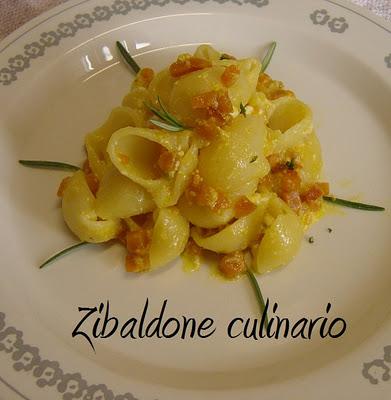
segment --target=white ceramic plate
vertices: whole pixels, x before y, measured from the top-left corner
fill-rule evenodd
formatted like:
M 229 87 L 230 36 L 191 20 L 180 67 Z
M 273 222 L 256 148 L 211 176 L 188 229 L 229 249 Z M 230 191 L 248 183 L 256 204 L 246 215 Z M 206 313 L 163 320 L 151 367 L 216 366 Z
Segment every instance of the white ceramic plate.
M 261 56 L 272 39 L 279 43 L 270 68 L 272 76 L 282 80 L 313 108 L 317 129 L 323 148 L 326 175 L 334 193 L 391 208 L 391 125 L 390 121 L 391 87 L 391 26 L 363 10 L 340 0 L 216 0 L 131 0 L 73 0 L 35 19 L 0 44 L 0 171 L 1 269 L 0 292 L 0 399 L 126 400 L 137 399 L 324 399 L 328 398 L 383 399 L 390 393 L 391 341 L 391 284 L 390 214 L 346 210 L 340 215 L 330 215 L 311 229 L 315 244 L 304 242 L 300 254 L 289 267 L 259 278 L 264 294 L 280 305 L 276 314 L 294 319 L 324 316 L 327 303 L 331 303 L 330 319 L 338 315 L 348 321 L 347 333 L 339 340 L 305 339 L 229 339 L 224 328 L 236 316 L 256 318 L 257 307 L 247 279 L 231 284 L 211 277 L 207 267 L 192 275 L 182 272 L 179 262 L 156 273 L 135 276 L 124 273 L 122 250 L 118 247 L 86 247 L 41 271 L 36 266 L 51 253 L 76 241 L 64 226 L 54 192 L 65 173 L 24 168 L 17 163 L 18 159 L 51 159 L 77 163 L 83 159 L 82 147 L 84 134 L 100 124 L 127 91 L 132 76 L 116 54 L 115 40 L 124 40 L 141 65 L 161 68 L 180 52 L 191 51 L 200 43 L 211 43 L 224 51 L 242 56 Z M 93 307 L 109 300 L 112 313 L 124 320 L 133 316 L 139 318 L 148 297 L 151 319 L 167 298 L 167 316 L 212 317 L 218 330 L 209 339 L 123 339 L 119 337 L 95 340 L 95 354 L 82 336 L 72 338 L 71 332 L 81 317 L 77 307 Z

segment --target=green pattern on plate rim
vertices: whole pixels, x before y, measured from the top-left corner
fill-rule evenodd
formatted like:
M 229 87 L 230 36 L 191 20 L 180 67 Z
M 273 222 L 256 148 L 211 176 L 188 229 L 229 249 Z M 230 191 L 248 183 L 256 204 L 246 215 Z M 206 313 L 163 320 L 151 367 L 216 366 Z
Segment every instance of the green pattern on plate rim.
M 64 400 L 80 399 L 85 400 L 138 400 L 130 393 L 116 395 L 104 384 L 95 384 L 89 385 L 79 372 L 73 373 L 64 373 L 60 366 L 59 362 L 45 359 L 41 357 L 39 348 L 23 343 L 23 332 L 11 326 L 6 326 L 4 313 L 0 312 L 0 351 L 8 355 L 15 371 L 29 373 L 39 388 L 55 387 Z M 75 36 L 82 29 L 89 29 L 97 22 L 110 20 L 114 15 L 126 15 L 133 10 L 144 10 L 152 6 L 163 6 L 171 2 L 182 5 L 194 1 L 202 4 L 209 1 L 222 4 L 230 2 L 239 5 L 250 4 L 259 8 L 269 5 L 269 0 L 115 0 L 109 5 L 96 6 L 90 13 L 76 14 L 71 22 L 61 22 L 56 29 L 41 33 L 39 39 L 24 46 L 24 53 L 15 55 L 8 60 L 8 65 L 0 69 L 0 82 L 4 86 L 10 85 L 17 80 L 18 74 L 29 68 L 32 60 L 44 56 L 49 47 L 58 46 L 63 39 Z M 384 357 L 363 364 L 362 376 L 375 386 L 381 381 L 385 382 L 391 380 L 391 345 L 384 347 Z M 326 9 L 316 9 L 309 16 L 314 25 L 327 26 L 330 32 L 343 34 L 349 28 L 349 24 L 345 17 L 332 17 Z M 329 3 L 339 6 L 364 18 L 391 34 L 391 31 L 354 10 L 330 0 L 323 0 Z M 0 381 L 24 399 L 29 399 L 0 377 Z M 385 66 L 391 69 L 391 53 L 384 57 Z
M 383 358 L 376 359 L 370 362 L 363 363 L 362 375 L 367 379 L 368 379 L 371 384 L 376 385 L 381 381 L 383 382 L 390 381 L 391 377 L 391 345 L 384 347 L 384 353 Z
M 23 338 L 23 332 L 11 326 L 7 326 L 5 320 L 5 314 L 0 311 L 0 352 L 6 353 L 15 371 L 20 372 L 28 373 L 39 388 L 51 387 L 55 387 L 64 400 L 80 399 L 85 400 L 138 400 L 130 393 L 115 396 L 112 390 L 103 384 L 95 384 L 89 385 L 80 373 L 65 373 L 61 368 L 58 362 L 42 358 L 38 348 L 24 343 Z M 29 399 L 18 392 L 11 385 L 6 384 L 25 399 Z M 0 376 L 0 381 L 6 382 Z
M 89 29 L 97 22 L 110 20 L 113 16 L 120 15 L 127 15 L 133 10 L 144 10 L 152 6 L 163 6 L 171 2 L 181 5 L 194 1 L 202 4 L 209 1 L 222 4 L 230 2 L 241 6 L 245 4 L 251 4 L 259 8 L 269 5 L 269 0 L 116 0 L 109 5 L 96 6 L 91 12 L 78 14 L 74 17 L 72 21 L 59 23 L 56 29 L 41 33 L 39 39 L 25 45 L 23 54 L 18 54 L 8 59 L 8 65 L 0 69 L 0 83 L 4 86 L 10 85 L 17 80 L 19 74 L 30 67 L 32 60 L 44 56 L 49 47 L 58 46 L 63 39 L 76 36 L 77 32 L 83 29 Z M 350 27 L 345 17 L 331 17 L 328 11 L 324 9 L 317 9 L 310 16 L 313 24 L 323 26 L 327 24 L 328 29 L 333 33 L 343 33 Z M 391 69 L 391 54 L 385 56 L 384 60 L 387 67 Z M 381 27 L 380 25 L 357 12 L 343 7 L 359 15 Z M 324 0 L 330 3 L 339 5 L 329 0 Z M 388 29 L 382 27 L 386 31 L 391 33 Z
M 332 18 L 326 9 L 316 9 L 310 16 L 311 19 L 314 25 L 327 25 L 330 31 L 334 33 L 338 33 L 343 34 L 349 27 L 347 20 L 343 17 L 336 17 Z
M 245 4 L 251 4 L 259 8 L 269 5 L 269 0 L 129 0 L 116 0 L 109 5 L 97 6 L 91 12 L 87 13 L 77 14 L 72 21 L 58 24 L 57 29 L 41 33 L 40 39 L 25 45 L 23 54 L 16 55 L 8 60 L 8 65 L 0 69 L 0 82 L 4 86 L 9 85 L 16 81 L 19 73 L 29 68 L 32 60 L 43 56 L 48 48 L 58 45 L 63 39 L 75 36 L 79 30 L 91 28 L 96 22 L 107 21 L 117 15 L 127 15 L 133 10 L 144 10 L 152 6 L 163 6 L 171 2 L 181 5 L 194 1 L 200 3 L 205 3 L 209 1 L 222 4 L 230 2 L 241 6 Z

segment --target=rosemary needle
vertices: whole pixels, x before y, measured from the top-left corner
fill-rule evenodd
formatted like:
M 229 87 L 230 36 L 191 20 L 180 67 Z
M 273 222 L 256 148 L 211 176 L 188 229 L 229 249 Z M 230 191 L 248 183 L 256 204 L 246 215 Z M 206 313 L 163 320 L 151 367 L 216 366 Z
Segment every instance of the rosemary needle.
M 156 116 L 163 121 L 156 120 L 154 119 L 150 119 L 150 122 L 159 127 L 166 130 L 176 132 L 182 131 L 187 128 L 181 124 L 176 118 L 169 113 L 162 103 L 159 96 L 158 98 L 158 102 L 160 106 L 160 110 L 153 106 L 147 103 L 144 103 L 147 108 Z
M 328 202 L 338 205 L 355 209 L 370 211 L 383 211 L 386 209 L 385 208 L 373 205 L 350 201 L 334 197 L 328 196 L 323 196 L 323 199 Z
M 139 72 L 141 68 L 140 67 L 137 63 L 132 57 L 126 49 L 122 44 L 121 42 L 117 41 L 116 44 L 118 49 L 123 57 L 127 63 L 137 75 L 138 71 Z
M 150 119 L 149 121 L 156 126 L 157 126 L 165 130 L 173 132 L 178 132 L 183 131 L 183 128 L 178 126 L 171 125 L 161 121 L 153 119 Z
M 165 111 L 162 111 L 153 106 L 152 105 L 145 102 L 144 105 L 154 114 L 161 119 L 171 123 L 170 121 L 167 121 L 167 118 L 164 112 Z
M 75 171 L 80 169 L 79 167 L 66 163 L 58 162 L 54 161 L 32 160 L 19 160 L 19 163 L 25 166 L 35 168 L 50 169 Z
M 85 242 L 81 242 L 66 248 L 55 254 L 42 263 L 39 267 L 40 269 L 51 263 L 55 261 L 62 256 L 67 254 L 77 248 L 91 243 Z
M 241 114 L 245 117 L 247 116 L 246 112 L 246 108 L 241 101 L 240 106 L 240 114 Z
M 163 104 L 159 96 L 157 97 L 158 101 L 158 102 L 164 114 L 168 120 L 172 122 L 172 123 L 181 127 L 183 127 L 183 126 L 174 116 L 169 113 Z
M 250 281 L 255 292 L 261 315 L 262 316 L 265 311 L 266 308 L 264 300 L 257 280 L 253 273 L 250 269 L 247 269 L 247 275 Z M 268 322 L 268 318 L 266 313 L 265 316 L 265 324 L 267 328 Z
M 274 40 L 270 46 L 265 56 L 262 61 L 262 64 L 261 73 L 265 72 L 265 71 L 269 65 L 275 51 L 277 44 Z

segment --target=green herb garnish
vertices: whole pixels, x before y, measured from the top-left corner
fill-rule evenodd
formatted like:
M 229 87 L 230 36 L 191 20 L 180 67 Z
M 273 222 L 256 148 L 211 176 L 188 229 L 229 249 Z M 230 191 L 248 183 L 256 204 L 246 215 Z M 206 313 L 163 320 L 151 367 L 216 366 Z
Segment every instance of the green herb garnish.
M 165 130 L 173 132 L 179 132 L 184 130 L 182 127 L 171 125 L 161 121 L 153 119 L 150 119 L 150 122 L 156 126 L 157 126 Z
M 312 244 L 316 241 L 315 240 L 313 236 L 311 236 L 310 238 L 309 236 L 308 242 Z
M 261 315 L 264 313 L 266 308 L 264 300 L 257 280 L 253 273 L 250 269 L 247 269 L 247 275 L 249 279 L 254 290 L 255 294 L 259 307 Z M 268 322 L 268 318 L 266 313 L 265 315 L 265 325 L 267 328 Z
M 31 160 L 19 160 L 19 163 L 25 166 L 35 168 L 47 169 L 62 170 L 75 171 L 80 169 L 79 167 L 66 163 L 59 162 L 53 161 Z
M 66 248 L 55 254 L 42 263 L 39 267 L 40 269 L 55 261 L 62 256 L 67 254 L 77 248 L 91 243 L 85 242 L 81 242 Z
M 265 72 L 270 63 L 271 60 L 275 51 L 277 44 L 276 42 L 272 42 L 272 43 L 269 48 L 266 55 L 265 56 L 262 61 L 262 64 L 261 73 Z
M 254 155 L 250 161 L 250 163 L 254 163 L 258 158 L 258 157 L 256 154 L 255 157 Z
M 286 162 L 286 164 L 285 164 L 288 169 L 290 170 L 294 170 L 295 168 L 295 164 L 293 159 L 291 160 Z
M 240 114 L 244 115 L 244 117 L 248 116 L 246 114 L 246 107 L 244 106 L 242 102 L 240 104 Z
M 323 196 L 323 199 L 328 202 L 338 205 L 350 208 L 369 211 L 383 211 L 386 209 L 385 208 L 378 206 L 355 202 L 350 201 L 334 197 L 328 196 Z
M 167 118 L 170 121 L 174 124 L 179 126 L 183 126 L 182 125 L 175 117 L 170 114 L 169 113 L 163 104 L 159 96 L 157 97 L 158 101 L 158 102 L 164 114 Z
M 123 57 L 127 63 L 136 74 L 140 71 L 141 68 L 140 67 L 137 63 L 132 57 L 126 49 L 122 44 L 121 42 L 117 41 L 116 44 L 118 49 Z
M 329 233 L 332 233 L 333 230 L 330 228 L 327 229 Z
M 158 97 L 158 102 L 161 109 L 157 109 L 157 108 L 147 103 L 144 104 L 149 110 L 163 121 L 159 121 L 154 119 L 150 119 L 151 123 L 163 129 L 176 132 L 182 131 L 188 128 L 183 125 L 173 116 L 168 112 L 161 101 L 160 97 Z
M 236 58 L 226 53 L 224 53 L 220 56 L 220 60 L 233 60 Z

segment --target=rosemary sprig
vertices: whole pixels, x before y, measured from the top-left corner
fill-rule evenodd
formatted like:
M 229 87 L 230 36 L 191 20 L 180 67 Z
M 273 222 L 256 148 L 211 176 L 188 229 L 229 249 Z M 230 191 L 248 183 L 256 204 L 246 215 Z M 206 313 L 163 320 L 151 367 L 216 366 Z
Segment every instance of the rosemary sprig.
M 285 163 L 286 167 L 290 170 L 294 170 L 295 168 L 295 164 L 293 158 L 292 160 L 288 161 Z
M 151 123 L 163 129 L 175 132 L 184 131 L 182 130 L 188 129 L 183 125 L 173 116 L 169 113 L 161 101 L 160 97 L 158 97 L 158 102 L 161 109 L 160 110 L 153 106 L 147 103 L 144 105 L 154 114 L 163 121 L 161 121 L 154 119 L 150 119 Z
M 241 101 L 240 106 L 240 115 L 241 113 L 244 117 L 248 116 L 246 114 L 246 108 Z
M 81 242 L 64 249 L 50 257 L 39 266 L 40 269 L 55 261 L 62 256 L 67 254 L 75 249 L 85 245 L 89 244 L 91 243 L 85 242 Z
M 157 97 L 159 105 L 167 119 L 168 119 L 174 124 L 179 126 L 183 126 L 182 125 L 175 117 L 170 114 L 169 113 L 163 104 L 159 96 Z
M 221 54 L 220 59 L 221 60 L 235 60 L 235 57 L 226 53 L 222 53 L 224 54 Z
M 150 104 L 146 103 L 144 103 L 147 108 L 156 116 L 163 120 L 166 120 L 167 117 L 165 116 L 164 112 L 158 109 Z
M 248 268 L 247 271 L 247 275 L 253 288 L 258 302 L 261 315 L 264 313 L 266 308 L 264 300 L 257 280 L 254 275 L 252 271 Z M 267 328 L 268 322 L 268 318 L 266 313 L 265 318 L 265 325 Z
M 173 132 L 179 132 L 185 130 L 181 127 L 180 127 L 168 124 L 164 122 L 154 119 L 150 119 L 150 122 L 156 126 L 157 126 L 165 130 Z
M 80 169 L 80 168 L 74 165 L 66 163 L 53 161 L 33 160 L 19 160 L 19 163 L 25 166 L 35 168 L 50 169 L 61 170 L 76 171 Z
M 275 51 L 277 44 L 274 40 L 270 46 L 265 56 L 262 61 L 262 64 L 261 73 L 265 72 L 265 71 L 269 65 Z
M 121 42 L 117 41 L 116 44 L 118 49 L 123 57 L 127 63 L 136 74 L 139 72 L 141 68 L 140 67 L 137 63 L 132 57 L 122 44 Z
M 334 197 L 328 196 L 323 196 L 323 199 L 328 202 L 338 205 L 350 208 L 369 211 L 385 211 L 385 208 L 378 206 L 372 205 L 356 202 L 346 200 Z

